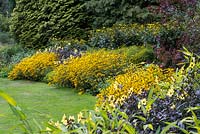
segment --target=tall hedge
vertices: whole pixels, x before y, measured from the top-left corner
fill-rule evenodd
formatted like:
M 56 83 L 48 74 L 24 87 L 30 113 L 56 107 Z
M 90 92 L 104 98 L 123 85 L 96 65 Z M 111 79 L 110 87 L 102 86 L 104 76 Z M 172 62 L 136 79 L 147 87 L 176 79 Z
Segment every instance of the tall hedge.
M 116 23 L 130 23 L 128 24 L 135 22 L 145 23 L 154 21 L 159 17 L 149 11 L 148 8 L 150 6 L 156 6 L 159 4 L 158 0 L 87 0 L 86 4 L 87 10 L 93 17 L 93 27 L 95 28 L 106 27 L 111 26 Z
M 84 30 L 88 28 L 88 18 L 86 14 L 83 9 L 84 9 L 83 2 L 76 0 L 21 0 L 16 1 L 16 7 L 13 12 L 12 17 L 12 21 L 11 30 L 17 41 L 26 46 L 27 47 L 32 47 L 37 48 L 42 47 L 47 45 L 50 38 L 55 37 L 59 38 L 70 37 L 79 37 L 83 38 L 86 36 Z

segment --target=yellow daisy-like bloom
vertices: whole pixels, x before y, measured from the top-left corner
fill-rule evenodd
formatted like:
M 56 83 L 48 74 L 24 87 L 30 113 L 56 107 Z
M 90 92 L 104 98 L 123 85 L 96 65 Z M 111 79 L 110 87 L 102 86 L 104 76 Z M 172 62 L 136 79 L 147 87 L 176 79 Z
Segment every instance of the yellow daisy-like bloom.
M 73 120 L 74 122 L 75 118 L 74 116 L 73 116 L 69 116 L 69 120 Z
M 83 113 L 81 111 L 78 115 L 78 120 L 77 120 L 79 124 L 80 122 L 84 124 L 83 119 Z
M 145 97 L 144 99 L 143 99 L 140 101 L 142 105 L 146 105 L 147 103 L 147 101 Z
M 62 123 L 66 121 L 67 118 L 65 114 L 64 114 L 61 121 Z

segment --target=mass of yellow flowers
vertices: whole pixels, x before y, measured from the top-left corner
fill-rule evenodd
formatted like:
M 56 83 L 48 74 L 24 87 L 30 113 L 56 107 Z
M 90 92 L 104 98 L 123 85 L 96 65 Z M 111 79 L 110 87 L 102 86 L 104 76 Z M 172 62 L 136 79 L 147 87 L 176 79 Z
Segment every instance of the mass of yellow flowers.
M 21 62 L 14 66 L 13 70 L 9 73 L 9 79 L 20 79 L 37 80 L 41 80 L 45 77 L 47 73 L 51 71 L 56 67 L 55 62 L 56 60 L 57 62 L 57 55 L 53 53 L 45 52 L 39 52 L 30 57 L 24 58 Z
M 71 85 L 76 88 L 85 90 L 86 89 L 93 89 L 95 90 L 100 82 L 102 82 L 107 78 L 112 77 L 116 75 L 120 72 L 122 72 L 123 67 L 126 63 L 125 58 L 126 58 L 123 54 L 115 53 L 111 51 L 103 50 L 93 52 L 89 52 L 85 54 L 81 57 L 72 57 L 67 61 L 63 64 L 60 64 L 49 76 L 49 80 L 50 84 L 55 84 L 61 86 L 67 86 Z
M 152 64 L 147 67 L 140 67 L 128 70 L 127 73 L 123 74 L 117 76 L 113 82 L 112 81 L 111 85 L 101 92 L 98 96 L 97 106 L 101 106 L 107 101 L 114 106 L 116 105 L 118 106 L 122 105 L 127 98 L 133 94 L 133 93 L 138 94 L 142 93 L 142 91 L 147 90 L 148 90 L 152 87 L 159 89 L 159 87 L 157 88 L 159 82 L 164 81 L 172 81 L 171 78 L 174 72 L 173 69 L 167 68 L 169 69 L 162 69 L 156 65 Z

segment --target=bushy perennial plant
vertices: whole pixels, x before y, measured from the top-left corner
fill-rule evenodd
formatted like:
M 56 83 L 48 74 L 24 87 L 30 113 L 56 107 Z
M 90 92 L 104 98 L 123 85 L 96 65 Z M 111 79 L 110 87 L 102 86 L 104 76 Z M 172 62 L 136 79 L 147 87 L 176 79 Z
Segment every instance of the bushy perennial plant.
M 9 78 L 14 80 L 15 79 L 20 79 L 37 80 L 43 80 L 47 73 L 53 70 L 56 66 L 55 61 L 57 61 L 57 55 L 53 53 L 45 52 L 39 52 L 30 57 L 24 58 L 21 62 L 17 64 L 9 74 Z
M 122 112 L 118 109 L 113 109 L 108 113 L 102 109 L 100 108 L 96 108 L 96 110 L 84 111 L 80 112 L 77 116 L 77 118 L 73 116 L 66 117 L 65 114 L 63 117 L 61 121 L 53 122 L 55 121 L 50 121 L 46 130 L 49 134 L 52 134 L 56 132 L 65 133 L 84 134 L 103 134 L 107 133 L 112 134 L 135 134 L 136 132 L 135 128 L 131 126 L 131 125 L 128 121 L 128 117 L 126 113 Z
M 95 93 L 100 85 L 101 84 L 105 83 L 106 79 L 110 77 L 116 76 L 119 73 L 121 73 L 123 68 L 126 64 L 125 58 L 124 54 L 120 54 L 110 51 L 102 50 L 101 50 L 93 52 L 89 52 L 85 54 L 81 57 L 73 57 L 73 56 L 65 62 L 57 67 L 53 72 L 49 74 L 49 78 L 50 84 L 54 84 L 60 86 L 70 86 L 83 90 L 92 89 L 91 92 Z
M 191 119 L 190 116 L 195 116 L 188 112 L 187 113 L 188 108 L 193 107 L 199 107 L 200 97 L 200 77 L 199 73 L 200 69 L 200 64 L 198 60 L 195 60 L 195 56 L 187 52 L 184 52 L 190 57 L 188 63 L 180 69 L 175 72 L 171 77 L 172 81 L 168 82 L 164 81 L 157 83 L 157 87 L 161 90 L 157 91 L 154 86 L 150 91 L 145 91 L 141 94 L 133 94 L 126 99 L 121 107 L 121 110 L 126 112 L 129 116 L 129 120 L 135 127 L 138 131 L 144 134 L 154 133 L 164 131 L 171 133 L 180 133 L 184 130 L 194 133 L 198 133 L 197 129 L 193 127 L 195 124 L 192 126 L 184 122 Z M 196 120 L 200 119 L 200 112 L 196 108 Z M 166 122 L 173 123 L 169 126 L 167 126 Z M 151 127 L 144 127 L 149 126 Z
M 91 36 L 89 41 L 89 45 L 94 47 L 103 48 L 107 48 L 111 49 L 116 48 L 123 46 L 142 45 L 147 44 L 151 44 L 156 43 L 156 39 L 155 36 L 159 34 L 160 30 L 160 29 L 162 25 L 158 23 L 148 24 L 139 24 L 136 23 L 128 25 L 122 24 L 118 24 L 113 26 L 109 28 L 104 28 L 91 31 Z
M 128 70 L 127 73 L 116 76 L 115 80 L 112 82 L 110 86 L 103 90 L 102 91 L 98 96 L 97 106 L 100 106 L 104 104 L 104 103 L 107 104 L 107 102 L 113 107 L 120 106 L 124 103 L 127 98 L 133 94 L 141 94 L 143 91 L 148 90 L 152 87 L 157 88 L 157 84 L 161 82 L 162 81 L 171 81 L 171 77 L 173 73 L 173 69 L 162 69 L 155 65 L 151 64 L 149 66 L 145 67 L 140 67 L 142 66 L 136 67 L 134 67 Z
M 51 43 L 51 45 L 53 45 L 45 49 L 45 51 L 50 52 L 56 53 L 57 54 L 59 58 L 59 62 L 62 63 L 67 59 L 71 57 L 70 56 L 76 57 L 80 57 L 87 49 L 86 41 L 84 40 L 73 39 L 69 40 L 68 38 L 68 40 L 64 40 L 53 38 L 52 37 L 50 45 Z

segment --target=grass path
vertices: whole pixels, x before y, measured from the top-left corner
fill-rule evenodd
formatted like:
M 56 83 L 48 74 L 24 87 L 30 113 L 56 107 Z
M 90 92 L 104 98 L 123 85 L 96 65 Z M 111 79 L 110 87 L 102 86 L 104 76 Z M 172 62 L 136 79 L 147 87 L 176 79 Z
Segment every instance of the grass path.
M 24 111 L 27 115 L 30 120 L 31 121 L 34 117 L 37 121 L 42 122 L 46 122 L 50 119 L 56 120 L 60 120 L 64 113 L 67 115 L 74 115 L 78 113 L 82 110 L 85 109 L 93 109 L 96 100 L 95 97 L 88 95 L 78 95 L 73 89 L 59 88 L 48 86 L 47 84 L 38 82 L 26 81 L 21 80 L 15 81 L 11 81 L 7 79 L 1 79 L 0 77 L 0 90 L 2 90 L 8 94 L 16 100 L 18 104 Z M 0 134 L 8 134 L 10 130 L 14 126 L 18 126 L 16 125 L 20 123 L 19 122 L 13 114 L 8 105 L 5 101 L 0 98 Z

